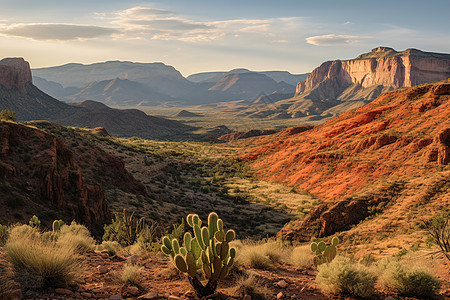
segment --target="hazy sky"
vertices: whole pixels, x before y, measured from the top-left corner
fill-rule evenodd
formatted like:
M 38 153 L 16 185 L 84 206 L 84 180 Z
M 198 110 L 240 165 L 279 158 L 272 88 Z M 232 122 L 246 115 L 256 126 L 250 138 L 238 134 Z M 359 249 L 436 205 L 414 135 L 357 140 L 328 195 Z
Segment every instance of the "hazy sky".
M 77 0 L 0 0 L 0 57 L 23 57 L 28 60 L 33 68 L 63 64 L 71 62 L 90 63 L 111 60 L 121 60 L 145 62 L 163 62 L 173 66 L 185 75 L 205 71 L 226 70 L 241 67 L 257 70 L 287 70 L 293 73 L 309 72 L 325 60 L 353 58 L 380 45 L 392 47 L 397 50 L 416 48 L 427 51 L 450 53 L 450 1 L 413 1 L 317 0 L 304 1 L 298 0 L 221 0 L 171 0 L 159 1 Z

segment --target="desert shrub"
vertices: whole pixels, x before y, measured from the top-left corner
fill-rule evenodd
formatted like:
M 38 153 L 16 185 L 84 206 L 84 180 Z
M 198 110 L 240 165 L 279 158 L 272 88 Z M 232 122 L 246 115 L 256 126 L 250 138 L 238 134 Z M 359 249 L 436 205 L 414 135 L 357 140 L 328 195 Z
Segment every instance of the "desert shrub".
M 425 267 L 425 263 L 418 261 L 413 262 L 404 260 L 392 259 L 383 259 L 377 265 L 380 272 L 380 284 L 388 289 L 396 292 L 402 295 L 409 296 L 431 297 L 439 291 L 441 284 L 439 280 L 431 274 L 430 270 Z
M 254 268 L 267 269 L 272 267 L 276 263 L 280 263 L 287 254 L 287 250 L 282 247 L 282 245 L 274 241 L 262 242 L 257 243 L 250 241 L 244 241 L 239 251 L 239 255 L 237 257 L 236 264 L 244 266 Z
M 99 245 L 97 246 L 97 250 L 104 252 L 106 252 L 110 255 L 108 256 L 113 256 L 117 254 L 121 247 L 119 243 L 115 241 L 104 241 Z
M 8 110 L 1 110 L 0 113 L 0 120 L 16 121 L 15 116 L 15 112 Z
M 29 222 L 29 226 L 36 228 L 39 228 L 41 223 L 41 222 L 37 216 L 35 215 L 34 215 L 30 218 Z
M 40 233 L 37 228 L 32 227 L 28 225 L 16 225 L 18 226 L 14 226 L 10 229 L 9 234 L 7 241 L 10 240 L 19 240 L 23 237 L 32 238 L 36 238 L 40 237 Z
M 59 229 L 58 233 L 52 232 L 53 234 L 57 234 L 57 244 L 63 247 L 68 247 L 74 249 L 76 252 L 81 254 L 94 249 L 95 242 L 90 233 L 88 229 L 84 226 L 77 223 L 73 221 L 70 225 L 64 225 Z
M 316 280 L 320 288 L 325 291 L 335 294 L 344 294 L 362 297 L 370 297 L 374 292 L 374 287 L 377 277 L 369 268 L 348 258 L 344 257 L 338 256 L 332 262 L 319 265 Z
M 9 233 L 9 231 L 8 226 L 5 226 L 0 224 L 0 246 L 2 246 L 6 243 Z
M 143 267 L 136 265 L 130 264 L 126 264 L 121 274 L 120 275 L 119 279 L 122 284 L 129 285 L 139 286 L 142 281 L 142 277 Z
M 145 223 L 143 218 L 138 219 L 134 216 L 134 212 L 128 215 L 125 209 L 122 214 L 116 213 L 114 218 L 111 224 L 103 226 L 105 231 L 103 236 L 103 240 L 116 241 L 125 247 L 132 245 L 136 242 L 140 232 L 144 229 Z
M 270 294 L 269 289 L 261 283 L 255 276 L 252 274 L 248 276 L 247 275 L 237 276 L 236 282 L 231 290 L 231 294 L 236 297 L 242 298 L 246 295 L 251 296 L 251 299 L 259 300 L 263 300 L 267 299 Z
M 450 211 L 445 211 L 440 213 L 435 216 L 430 220 L 424 221 L 425 226 L 429 234 L 432 238 L 434 242 L 438 245 L 440 249 L 449 261 L 450 259 Z
M 74 253 L 74 249 L 66 246 L 62 247 L 51 241 L 46 241 L 38 234 L 28 229 L 22 230 L 27 227 L 20 226 L 12 229 L 5 247 L 9 260 L 12 264 L 16 280 L 22 284 L 23 289 L 38 289 L 46 287 L 52 287 L 65 286 L 75 278 L 78 265 Z
M 297 267 L 311 266 L 313 263 L 313 255 L 309 248 L 311 248 L 308 246 L 298 246 L 300 247 L 295 247 L 292 251 L 289 263 Z

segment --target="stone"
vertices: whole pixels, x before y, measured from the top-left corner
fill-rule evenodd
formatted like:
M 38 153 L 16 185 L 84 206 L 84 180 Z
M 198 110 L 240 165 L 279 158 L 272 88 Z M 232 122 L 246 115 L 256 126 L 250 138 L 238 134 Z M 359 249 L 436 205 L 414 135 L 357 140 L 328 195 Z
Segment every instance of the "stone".
M 286 288 L 289 284 L 284 280 L 282 280 L 278 282 L 277 281 L 276 285 L 281 288 Z
M 284 295 L 283 296 L 283 292 L 279 292 L 276 297 L 278 298 L 276 299 L 282 299 Z
M 171 295 L 167 298 L 170 300 L 181 300 L 181 298 L 177 296 L 173 295 Z
M 158 299 L 160 298 L 158 294 L 153 292 L 149 292 L 151 293 L 148 293 L 137 298 L 140 299 L 144 299 L 151 300 Z
M 97 265 L 97 269 L 99 273 L 104 274 L 109 272 L 109 268 L 107 266 L 103 265 L 99 265 L 98 267 Z
M 71 290 L 63 288 L 56 288 L 55 291 L 56 294 L 63 295 L 72 296 L 74 294 Z
M 127 263 L 130 264 L 137 264 L 139 262 L 140 258 L 138 256 L 134 255 L 131 256 L 127 258 Z
M 245 295 L 242 300 L 252 300 L 252 297 L 249 295 Z
M 92 296 L 92 294 L 87 292 L 81 292 L 81 296 L 83 296 L 85 298 L 91 298 Z
M 115 294 L 117 295 L 113 295 L 108 298 L 110 300 L 121 300 L 122 298 L 123 297 L 119 294 Z
M 135 296 L 139 294 L 139 290 L 138 288 L 134 286 L 131 286 L 127 288 L 127 293 L 131 294 L 131 295 Z

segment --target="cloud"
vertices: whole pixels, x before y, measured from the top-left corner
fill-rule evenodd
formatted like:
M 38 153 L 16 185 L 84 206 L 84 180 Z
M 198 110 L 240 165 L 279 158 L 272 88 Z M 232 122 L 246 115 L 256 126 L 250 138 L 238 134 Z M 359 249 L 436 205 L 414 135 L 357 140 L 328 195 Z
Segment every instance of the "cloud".
M 286 37 L 280 38 L 280 34 L 287 31 L 292 32 L 292 27 L 302 18 L 284 18 L 258 19 L 241 19 L 200 21 L 188 16 L 184 16 L 171 11 L 142 7 L 133 7 L 125 10 L 117 11 L 107 16 L 113 25 L 122 27 L 123 37 L 130 39 L 140 38 L 158 40 L 174 40 L 194 42 L 202 42 L 221 39 L 240 39 L 255 40 L 259 38 L 265 38 L 269 42 L 286 39 Z
M 34 23 L 30 24 L 14 24 L 0 29 L 0 34 L 11 36 L 30 38 L 36 40 L 57 40 L 61 41 L 76 40 L 90 39 L 114 34 L 119 32 L 117 29 L 105 27 L 84 25 L 64 24 L 46 23 Z
M 340 45 L 353 44 L 358 42 L 362 40 L 363 39 L 367 39 L 368 37 L 359 36 L 345 35 L 328 34 L 328 35 L 313 36 L 305 39 L 307 43 L 318 46 L 329 46 Z

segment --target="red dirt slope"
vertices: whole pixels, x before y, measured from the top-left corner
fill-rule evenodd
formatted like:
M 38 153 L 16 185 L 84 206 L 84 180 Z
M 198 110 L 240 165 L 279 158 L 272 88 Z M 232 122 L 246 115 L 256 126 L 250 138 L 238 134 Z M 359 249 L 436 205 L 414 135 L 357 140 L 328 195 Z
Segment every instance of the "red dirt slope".
M 437 83 L 393 91 L 383 94 L 371 103 L 354 111 L 349 111 L 330 121 L 305 132 L 289 134 L 289 130 L 270 136 L 253 140 L 253 146 L 243 154 L 244 159 L 252 161 L 251 165 L 257 176 L 264 179 L 281 181 L 298 186 L 329 200 L 350 195 L 381 179 L 397 177 L 415 177 L 425 175 L 447 167 L 450 161 L 450 81 L 442 81 Z

